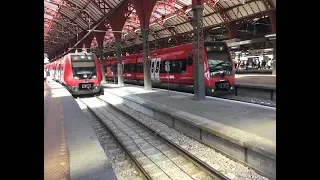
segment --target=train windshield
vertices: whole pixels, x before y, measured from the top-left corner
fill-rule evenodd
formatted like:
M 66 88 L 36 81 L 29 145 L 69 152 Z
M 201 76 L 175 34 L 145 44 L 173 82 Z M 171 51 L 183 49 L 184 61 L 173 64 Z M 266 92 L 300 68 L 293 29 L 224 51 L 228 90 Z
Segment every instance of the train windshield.
M 208 63 L 210 74 L 211 77 L 218 76 L 220 71 L 225 71 L 227 75 L 231 74 L 232 72 L 232 65 L 230 61 L 230 56 L 228 50 L 225 46 L 208 46 L 206 47 Z
M 72 63 L 73 77 L 76 79 L 88 79 L 95 78 L 96 76 L 96 69 L 95 64 L 93 60 L 89 60 L 86 59 L 82 60 L 73 60 Z

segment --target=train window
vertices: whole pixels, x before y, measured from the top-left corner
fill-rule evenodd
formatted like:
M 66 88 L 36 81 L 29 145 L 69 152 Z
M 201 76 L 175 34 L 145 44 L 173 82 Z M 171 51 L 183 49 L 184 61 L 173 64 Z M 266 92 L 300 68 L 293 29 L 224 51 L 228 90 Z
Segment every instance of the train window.
M 125 64 L 124 67 L 124 71 L 122 72 L 129 73 L 134 72 L 134 64 Z
M 166 73 L 165 68 L 165 61 L 160 61 L 160 73 Z
M 170 64 L 170 73 L 180 73 L 180 62 L 178 61 L 171 61 Z
M 186 71 L 187 65 L 187 59 L 178 59 L 180 60 L 176 60 L 170 61 L 170 73 L 181 73 Z M 160 72 L 161 73 L 166 73 L 165 68 L 165 61 L 161 61 Z
M 181 68 L 181 72 L 186 72 L 187 66 L 187 59 L 184 59 L 179 62 L 181 62 L 180 66 Z
M 114 73 L 118 72 L 117 71 L 117 65 L 112 65 L 111 67 L 111 71 Z
M 136 64 L 136 68 L 135 72 L 138 73 L 143 73 L 143 64 L 142 63 L 138 63 Z
M 129 72 L 129 65 L 127 64 L 125 64 L 123 69 L 123 73 L 125 73 Z
M 154 62 L 156 61 L 152 61 L 151 68 L 151 73 L 155 72 L 154 71 Z
M 135 69 L 135 64 L 129 64 L 129 72 L 133 73 Z
M 189 53 L 188 60 L 188 66 L 191 66 L 193 63 L 193 57 L 192 56 L 194 55 L 190 54 Z
M 157 61 L 156 63 L 155 72 L 158 73 L 159 73 L 159 71 L 160 61 Z

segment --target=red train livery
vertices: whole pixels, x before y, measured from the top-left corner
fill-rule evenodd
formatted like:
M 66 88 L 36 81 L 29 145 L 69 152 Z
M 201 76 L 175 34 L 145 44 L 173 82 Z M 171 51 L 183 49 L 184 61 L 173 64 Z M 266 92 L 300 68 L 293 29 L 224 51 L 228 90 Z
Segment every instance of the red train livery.
M 189 92 L 193 92 L 193 83 L 194 79 L 193 70 L 193 63 L 192 44 L 185 44 L 179 46 L 150 51 L 150 56 L 151 62 L 150 66 L 152 85 L 153 87 L 166 88 L 169 84 L 170 89 L 175 90 Z M 213 95 L 231 93 L 234 88 L 235 82 L 235 72 L 233 63 L 231 59 L 229 48 L 225 42 L 204 42 L 205 51 L 204 54 L 204 65 L 205 87 L 207 95 Z M 122 57 L 123 65 L 123 74 L 125 83 L 129 83 L 143 85 L 144 78 L 143 71 L 143 53 L 131 55 Z M 109 81 L 117 81 L 117 58 L 109 58 L 104 60 L 104 65 L 106 68 L 106 79 Z M 168 75 L 165 69 L 165 63 L 170 64 L 170 70 Z
M 96 56 L 92 53 L 79 52 L 77 53 L 70 53 L 66 55 L 62 58 L 58 60 L 51 63 L 45 65 L 45 69 L 49 70 L 51 75 L 55 81 L 57 81 L 63 85 L 67 87 L 67 88 L 71 93 L 73 95 L 92 94 L 101 93 L 102 89 L 100 85 L 102 80 L 102 75 L 100 67 L 100 63 Z

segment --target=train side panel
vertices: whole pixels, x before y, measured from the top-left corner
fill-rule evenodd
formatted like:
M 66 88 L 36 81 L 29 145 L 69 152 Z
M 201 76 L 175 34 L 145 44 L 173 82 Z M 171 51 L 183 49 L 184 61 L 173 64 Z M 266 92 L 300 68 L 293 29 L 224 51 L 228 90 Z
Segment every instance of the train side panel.
M 163 86 L 169 84 L 178 88 L 186 86 L 189 90 L 193 91 L 193 84 L 194 78 L 193 73 L 194 65 L 194 61 L 193 57 L 194 53 L 192 50 L 192 44 L 185 44 L 179 46 L 150 51 L 150 68 L 152 84 L 154 86 Z M 234 86 L 235 78 L 234 67 L 231 59 L 230 52 L 225 42 L 205 42 L 205 47 L 203 50 L 204 57 L 203 61 L 204 69 L 204 86 L 205 84 L 207 94 L 217 93 L 216 90 L 229 91 L 230 87 Z M 125 82 L 131 82 L 134 78 L 138 84 L 142 85 L 144 80 L 143 69 L 144 58 L 142 53 L 128 56 L 123 56 L 124 72 L 123 74 Z M 104 61 L 105 66 L 106 64 L 106 75 L 108 80 L 117 81 L 117 58 L 111 58 Z M 170 65 L 170 72 L 166 73 L 165 66 L 169 63 Z M 220 51 L 219 48 L 223 48 Z

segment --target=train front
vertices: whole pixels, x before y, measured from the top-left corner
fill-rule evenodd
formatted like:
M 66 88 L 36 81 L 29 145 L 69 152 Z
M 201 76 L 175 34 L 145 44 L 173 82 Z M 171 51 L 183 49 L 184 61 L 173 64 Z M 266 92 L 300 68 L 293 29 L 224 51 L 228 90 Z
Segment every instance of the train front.
M 68 81 L 66 84 L 68 89 L 72 94 L 77 95 L 91 94 L 95 94 L 100 92 L 101 88 L 100 84 L 102 79 L 102 75 L 100 69 L 100 65 L 99 61 L 95 55 L 91 53 L 73 53 L 69 55 L 70 59 L 70 67 L 69 65 L 71 71 L 68 74 L 66 69 L 65 73 L 67 73 L 65 77 Z
M 230 94 L 233 92 L 235 84 L 235 73 L 229 49 L 225 42 L 205 42 L 205 48 L 207 60 L 205 64 L 205 68 L 206 88 L 206 93 L 212 95 L 219 95 Z

